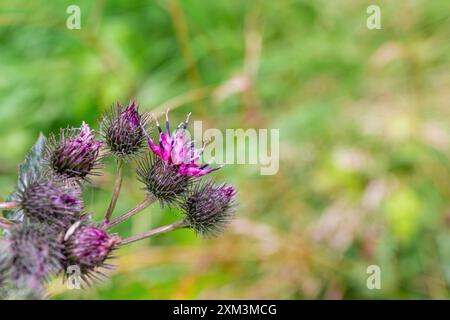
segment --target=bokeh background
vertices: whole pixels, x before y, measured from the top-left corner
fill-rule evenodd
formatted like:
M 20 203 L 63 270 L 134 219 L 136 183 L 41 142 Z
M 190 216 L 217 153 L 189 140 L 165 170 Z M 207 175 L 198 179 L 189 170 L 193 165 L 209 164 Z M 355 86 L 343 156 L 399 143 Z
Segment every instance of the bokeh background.
M 190 110 L 210 128 L 280 128 L 280 171 L 274 176 L 261 176 L 257 165 L 228 165 L 215 175 L 234 184 L 240 192 L 237 219 L 220 239 L 202 240 L 186 229 L 121 248 L 113 278 L 89 290 L 68 290 L 56 279 L 50 289 L 56 299 L 184 299 L 261 298 L 284 299 L 450 298 L 450 153 L 450 88 L 450 1 L 442 0 L 375 1 L 380 6 L 382 30 L 368 30 L 366 9 L 373 1 L 336 1 L 138 0 L 93 0 L 47 1 L 1 0 L 0 9 L 0 196 L 3 200 L 13 189 L 18 165 L 41 131 L 47 134 L 68 126 L 79 126 L 83 120 L 98 129 L 97 118 L 116 101 L 137 100 L 145 111 L 171 109 L 171 118 L 179 123 Z M 109 159 L 106 172 L 85 191 L 87 207 L 99 219 L 107 207 L 114 178 L 114 163 Z M 178 219 L 176 212 L 161 211 L 156 204 L 116 230 L 125 237 Z M 115 214 L 130 209 L 143 199 L 141 184 L 135 180 L 133 166 L 129 166 Z M 73 3 L 81 7 L 81 30 L 66 29 L 67 7 Z M 381 267 L 381 290 L 369 290 L 366 286 L 368 265 Z

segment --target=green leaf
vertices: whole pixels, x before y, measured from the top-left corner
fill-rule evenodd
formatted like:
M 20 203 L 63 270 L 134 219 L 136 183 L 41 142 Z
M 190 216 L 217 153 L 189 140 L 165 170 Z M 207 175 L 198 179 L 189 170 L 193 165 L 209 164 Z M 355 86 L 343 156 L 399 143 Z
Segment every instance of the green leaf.
M 11 195 L 6 198 L 6 201 L 19 201 L 18 192 L 24 189 L 30 182 L 39 179 L 43 174 L 43 161 L 42 163 L 45 147 L 46 142 L 46 138 L 41 132 L 36 142 L 26 156 L 25 160 L 19 165 L 17 186 L 15 191 Z M 22 220 L 23 216 L 21 210 L 9 210 L 4 212 L 4 216 L 10 219 L 15 220 Z
M 24 162 L 19 165 L 18 182 L 17 188 L 21 191 L 29 182 L 40 178 L 43 172 L 43 166 L 42 162 L 46 140 L 46 138 L 41 132 L 36 142 L 27 155 Z

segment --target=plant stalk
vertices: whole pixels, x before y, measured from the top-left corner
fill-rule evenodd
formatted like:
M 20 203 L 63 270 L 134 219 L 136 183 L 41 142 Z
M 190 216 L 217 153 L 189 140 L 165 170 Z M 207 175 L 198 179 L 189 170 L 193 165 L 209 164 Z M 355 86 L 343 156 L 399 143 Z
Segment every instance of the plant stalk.
M 4 202 L 0 203 L 0 209 L 12 209 L 17 207 L 18 205 L 18 203 L 14 202 Z
M 123 160 L 118 160 L 117 167 L 117 172 L 113 191 L 111 200 L 108 208 L 106 213 L 105 214 L 104 220 L 107 224 L 110 220 L 113 212 L 117 202 L 118 197 L 120 193 L 121 188 L 123 179 L 123 168 L 124 164 Z
M 125 245 L 154 236 L 160 234 L 166 233 L 177 229 L 182 228 L 187 226 L 187 220 L 183 219 L 171 224 L 154 229 L 148 231 L 141 234 L 124 239 L 121 243 L 121 245 Z
M 109 229 L 119 224 L 140 212 L 156 201 L 156 200 L 157 199 L 150 195 L 148 195 L 141 203 L 134 208 L 123 214 L 119 216 L 113 220 L 104 224 L 105 229 Z

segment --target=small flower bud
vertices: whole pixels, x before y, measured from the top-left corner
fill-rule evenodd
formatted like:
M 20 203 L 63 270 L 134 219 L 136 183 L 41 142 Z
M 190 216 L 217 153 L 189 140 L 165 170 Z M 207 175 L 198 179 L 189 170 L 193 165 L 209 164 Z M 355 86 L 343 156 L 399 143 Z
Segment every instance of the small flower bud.
M 88 282 L 87 278 L 95 278 L 94 273 L 99 271 L 96 269 L 102 267 L 107 268 L 112 266 L 104 262 L 112 257 L 110 253 L 120 245 L 121 239 L 118 235 L 110 235 L 105 231 L 94 226 L 84 225 L 80 222 L 77 222 L 68 232 L 65 237 L 65 249 L 68 265 L 77 265 L 83 274 L 83 279 Z
M 101 125 L 101 133 L 111 153 L 118 158 L 124 159 L 132 157 L 136 155 L 141 151 L 144 144 L 145 137 L 144 130 L 146 123 L 146 114 L 139 115 L 138 106 L 136 102 L 130 102 L 124 111 L 122 104 L 118 103 L 116 108 L 113 107 L 109 113 L 104 116 Z
M 89 174 L 95 174 L 94 170 L 98 168 L 99 162 L 99 152 L 102 142 L 95 139 L 93 132 L 84 121 L 82 125 L 79 129 L 70 129 L 62 130 L 59 141 L 58 142 L 54 136 L 50 137 L 46 152 L 46 161 L 54 174 L 63 178 L 68 179 L 72 178 L 77 179 L 86 179 Z
M 203 183 L 199 183 L 189 192 L 181 206 L 182 213 L 185 214 L 190 227 L 197 233 L 201 234 L 202 237 L 208 237 L 216 235 L 222 232 L 233 217 L 234 211 L 236 191 L 232 186 L 226 184 L 216 185 L 210 180 Z
M 169 165 L 161 159 L 152 155 L 150 155 L 142 159 L 138 162 L 137 173 L 139 181 L 144 183 L 146 192 L 158 200 L 162 206 L 172 206 L 179 203 L 193 181 L 192 177 L 180 174 L 177 169 Z

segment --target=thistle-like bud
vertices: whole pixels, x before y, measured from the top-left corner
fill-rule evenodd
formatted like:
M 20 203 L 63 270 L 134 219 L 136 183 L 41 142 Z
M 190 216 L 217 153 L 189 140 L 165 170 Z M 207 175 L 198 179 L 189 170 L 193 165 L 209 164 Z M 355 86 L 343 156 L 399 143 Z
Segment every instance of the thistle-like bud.
M 51 274 L 61 272 L 61 261 L 64 260 L 62 244 L 58 241 L 56 233 L 42 225 L 36 224 L 23 224 L 12 229 L 7 239 L 9 243 L 9 248 L 11 256 L 11 278 L 16 285 L 21 284 L 26 284 L 30 287 L 39 290 L 40 284 L 44 282 Z
M 138 110 L 138 106 L 136 102 L 131 102 L 124 110 L 121 103 L 118 103 L 116 108 L 113 107 L 109 113 L 104 116 L 100 126 L 101 128 L 101 133 L 111 153 L 118 158 L 125 159 L 135 156 L 141 151 L 144 145 L 145 137 L 144 131 L 147 121 L 147 114 L 139 114 Z
M 153 116 L 158 128 L 159 134 L 159 144 L 155 143 L 151 137 L 147 134 L 148 144 L 153 153 L 161 159 L 168 166 L 174 167 L 180 175 L 194 177 L 199 177 L 207 174 L 213 171 L 218 170 L 221 166 L 210 168 L 207 167 L 211 164 L 196 164 L 204 152 L 205 145 L 200 149 L 196 149 L 194 146 L 194 142 L 189 139 L 186 134 L 186 129 L 188 125 L 190 115 L 189 113 L 184 123 L 180 123 L 173 133 L 171 135 L 168 116 L 168 112 L 166 112 L 166 130 L 164 133 L 157 119 L 153 114 Z
M 193 181 L 192 177 L 180 174 L 176 168 L 164 162 L 161 158 L 150 155 L 138 161 L 137 172 L 138 180 L 145 184 L 145 191 L 151 196 L 157 199 L 162 206 L 172 206 L 180 202 L 191 185 Z
M 236 191 L 232 186 L 225 184 L 219 185 L 215 185 L 211 179 L 205 182 L 197 184 L 189 193 L 181 205 L 182 213 L 186 215 L 186 219 L 192 229 L 203 237 L 209 237 L 214 236 L 222 232 L 233 217 L 234 211 Z
M 83 122 L 81 127 L 77 129 L 69 129 L 61 130 L 59 142 L 54 136 L 50 137 L 46 150 L 46 154 L 45 159 L 53 173 L 57 176 L 67 179 L 86 179 L 89 174 L 94 175 L 99 165 L 99 153 L 102 142 L 96 140 L 93 132 L 86 123 Z
M 20 208 L 23 210 L 25 217 L 29 218 L 31 222 L 38 222 L 61 228 L 68 227 L 81 217 L 83 209 L 83 203 L 78 190 L 74 187 L 70 188 L 64 187 L 62 184 L 55 181 L 49 181 L 47 182 L 33 182 L 26 186 L 21 191 L 19 195 L 20 203 Z
M 82 273 L 81 278 L 89 284 L 89 280 L 96 280 L 95 274 L 101 274 L 98 268 L 110 268 L 113 266 L 106 263 L 106 260 L 113 258 L 111 254 L 114 249 L 118 248 L 122 239 L 116 235 L 109 235 L 107 232 L 100 228 L 85 224 L 81 221 L 79 221 L 69 228 L 64 238 L 65 242 L 66 265 L 77 265 Z

